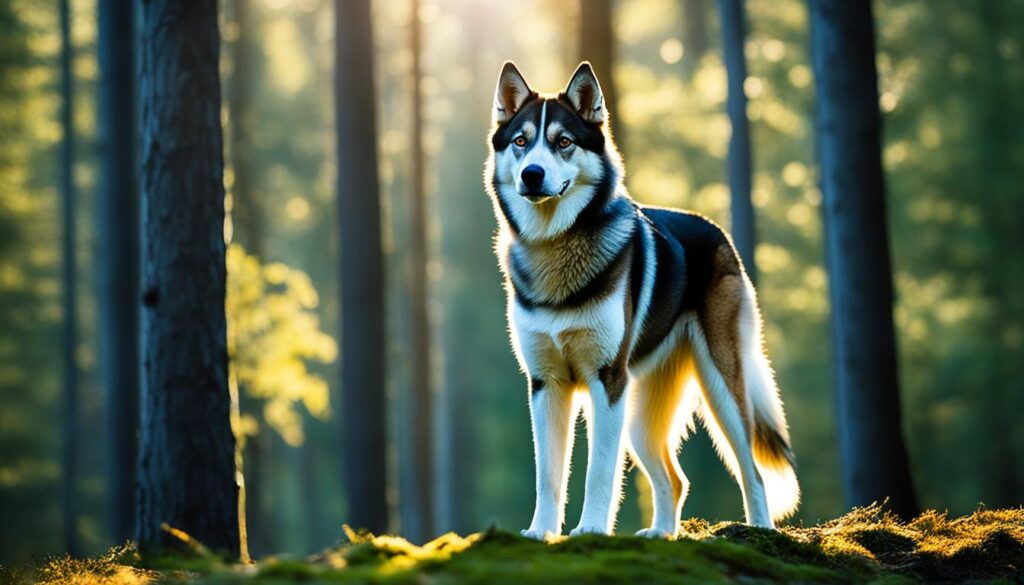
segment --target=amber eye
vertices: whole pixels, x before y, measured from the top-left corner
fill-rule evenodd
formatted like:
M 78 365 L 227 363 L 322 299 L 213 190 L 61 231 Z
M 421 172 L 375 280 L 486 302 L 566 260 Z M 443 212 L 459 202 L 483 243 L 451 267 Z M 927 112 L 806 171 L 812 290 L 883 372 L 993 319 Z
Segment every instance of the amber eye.
M 523 136 L 521 135 L 517 137 L 513 141 L 516 146 L 523 147 L 527 144 L 527 139 Z
M 572 140 L 567 137 L 563 136 L 559 140 L 557 144 L 559 148 L 563 149 L 567 148 L 573 144 Z

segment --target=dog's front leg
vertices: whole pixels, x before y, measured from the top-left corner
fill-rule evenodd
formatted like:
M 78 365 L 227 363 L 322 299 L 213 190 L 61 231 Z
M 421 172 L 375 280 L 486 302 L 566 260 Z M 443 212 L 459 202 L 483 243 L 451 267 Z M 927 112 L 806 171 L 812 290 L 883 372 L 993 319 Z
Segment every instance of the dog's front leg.
M 575 416 L 576 412 L 573 408 L 573 392 L 571 388 L 564 388 L 532 378 L 530 385 L 530 407 L 536 467 L 536 501 L 534 515 L 530 527 L 521 533 L 527 537 L 543 541 L 548 535 L 560 535 L 563 522 L 569 462 L 571 456 Z
M 612 376 L 601 376 L 590 381 L 589 385 L 592 410 L 588 424 L 589 452 L 583 509 L 579 525 L 570 532 L 572 536 L 583 534 L 610 534 L 613 528 L 620 497 L 622 468 L 624 459 L 623 438 L 626 402 L 625 391 L 626 387 L 625 372 Z

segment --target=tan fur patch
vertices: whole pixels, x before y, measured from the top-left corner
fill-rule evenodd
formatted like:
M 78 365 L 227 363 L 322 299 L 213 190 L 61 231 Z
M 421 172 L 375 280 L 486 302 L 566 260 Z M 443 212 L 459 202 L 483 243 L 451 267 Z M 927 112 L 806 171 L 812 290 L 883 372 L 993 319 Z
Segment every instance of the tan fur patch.
M 559 332 L 557 341 L 550 336 L 543 334 L 534 334 L 531 340 L 532 369 L 531 374 L 548 384 L 568 389 L 580 387 L 587 383 L 581 376 L 596 373 L 600 365 L 609 359 L 606 349 L 601 346 L 597 333 L 589 329 L 574 329 Z
M 734 253 L 730 247 L 724 246 L 716 251 L 712 276 L 706 296 L 705 304 L 700 316 L 702 325 L 711 355 L 729 390 L 736 402 L 747 429 L 751 429 L 750 415 L 746 406 L 745 389 L 742 369 L 739 321 L 744 294 L 744 282 L 736 261 Z
M 532 339 L 531 348 L 535 371 L 530 371 L 532 375 L 555 387 L 564 388 L 571 388 L 578 384 L 575 373 L 552 338 L 547 335 L 535 334 Z
M 650 452 L 659 453 L 663 464 L 672 484 L 675 503 L 682 497 L 683 485 L 682 479 L 678 476 L 673 461 L 675 454 L 669 449 L 675 412 L 681 396 L 691 378 L 697 374 L 692 352 L 687 342 L 680 340 L 670 354 L 652 371 L 640 381 L 636 390 L 645 394 L 638 400 L 643 406 L 642 411 L 638 413 L 647 427 L 645 434 L 649 441 L 648 448 Z
M 625 227 L 613 232 L 617 237 L 608 237 L 608 230 L 590 231 L 571 230 L 552 239 L 537 241 L 517 241 L 511 250 L 522 260 L 531 279 L 530 285 L 531 291 L 541 301 L 559 303 L 584 286 L 607 266 L 617 250 L 627 243 L 632 233 L 631 224 L 632 216 L 624 216 L 620 221 Z
M 607 353 L 601 345 L 596 332 L 590 329 L 574 329 L 562 331 L 557 335 L 562 348 L 562 353 L 569 365 L 570 369 L 576 372 L 589 373 L 596 372 L 601 364 L 608 360 Z

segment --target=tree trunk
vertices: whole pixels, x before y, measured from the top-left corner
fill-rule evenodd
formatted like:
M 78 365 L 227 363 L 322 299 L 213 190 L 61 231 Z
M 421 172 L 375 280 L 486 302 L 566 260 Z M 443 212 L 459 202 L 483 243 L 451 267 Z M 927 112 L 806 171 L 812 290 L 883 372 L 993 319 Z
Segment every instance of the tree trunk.
M 134 529 L 135 472 L 137 453 L 140 373 L 139 350 L 139 226 L 138 159 L 137 142 L 135 1 L 126 0 L 119 2 L 100 2 L 98 20 L 98 58 L 100 70 L 99 100 L 102 140 L 101 163 L 101 187 L 98 193 L 99 283 L 99 328 L 103 385 L 106 391 L 109 454 L 107 497 L 109 532 L 114 542 L 124 542 L 132 537 Z
M 74 54 L 70 32 L 71 20 L 69 0 L 61 0 L 59 6 L 60 18 L 61 51 L 60 56 L 62 109 L 61 122 L 63 133 L 61 152 L 62 240 L 62 305 L 63 327 L 62 345 L 63 401 L 63 448 L 62 507 L 65 550 L 73 556 L 79 556 L 80 548 L 77 528 L 78 512 L 77 481 L 78 469 L 78 367 L 75 354 L 77 345 L 76 262 L 77 251 L 75 221 L 77 199 L 74 178 L 74 154 L 75 146 L 72 60 Z
M 249 108 L 250 96 L 254 90 L 250 78 L 251 61 L 255 48 L 250 41 L 251 27 L 251 0 L 234 0 L 231 4 L 236 35 L 230 46 L 232 62 L 229 102 L 230 123 L 229 132 L 231 163 L 233 171 L 232 198 L 232 209 L 233 241 L 239 243 L 252 255 L 264 261 L 262 210 L 254 187 L 256 183 L 252 179 L 252 150 L 249 129 L 252 122 Z
M 990 245 L 989 266 L 1000 267 L 984 280 L 984 288 L 992 303 L 992 339 L 1005 340 L 1009 332 L 1020 326 L 1024 311 L 1016 282 L 1024 272 L 1024 264 L 1018 251 L 1021 247 L 1019 224 L 1020 187 L 1012 180 L 1015 170 L 1012 153 L 1019 140 L 1019 127 L 1007 123 L 1007 117 L 1013 115 L 1014 106 L 1007 97 L 1020 95 L 1000 63 L 999 46 L 991 41 L 1017 22 L 1003 5 L 993 0 L 984 0 L 973 7 L 980 27 L 989 37 L 984 40 L 979 61 L 972 67 L 973 79 L 980 105 L 972 110 L 976 117 L 971 125 L 980 136 L 979 147 L 970 149 L 978 175 L 978 193 L 984 193 L 987 203 L 979 207 L 986 213 L 987 234 L 995 241 Z M 986 504 L 995 507 L 1010 507 L 1018 504 L 1024 488 L 1019 454 L 1024 446 L 1024 431 L 1017 418 L 1023 404 L 1021 390 L 1009 381 L 1014 379 L 1019 352 L 1007 344 L 1001 342 L 988 352 L 990 384 L 982 390 L 981 407 L 986 426 L 994 438 L 983 459 L 986 471 L 983 477 Z
M 729 145 L 728 164 L 728 173 L 731 192 L 731 230 L 734 244 L 752 281 L 756 281 L 755 247 L 756 243 L 755 217 L 751 197 L 751 149 L 747 111 L 747 99 L 744 88 L 747 70 L 744 48 L 746 33 L 745 9 L 743 0 L 719 0 L 718 4 L 721 20 L 723 52 L 728 78 L 727 112 L 730 119 L 732 131 Z
M 683 62 L 689 76 L 691 74 L 708 48 L 707 19 L 707 0 L 682 0 L 684 24 L 683 36 L 684 56 Z M 722 23 L 723 31 L 726 25 Z
M 411 0 L 410 24 L 412 68 L 411 188 L 411 195 L 408 274 L 409 278 L 410 328 L 411 380 L 408 399 L 409 433 L 402 467 L 402 535 L 414 542 L 424 542 L 434 536 L 434 488 L 436 480 L 434 475 L 432 382 L 431 341 L 428 307 L 428 282 L 429 240 L 427 230 L 427 212 L 423 139 L 423 98 L 421 88 L 422 74 L 421 70 L 422 38 L 419 11 L 420 0 Z
M 619 122 L 613 69 L 617 48 L 613 24 L 614 11 L 613 0 L 580 0 L 579 36 L 581 61 L 590 61 L 601 87 L 604 98 L 606 110 L 611 120 L 615 131 L 621 142 L 622 126 Z
M 338 216 L 340 237 L 341 353 L 342 378 L 340 408 L 344 476 L 350 525 L 380 533 L 388 529 L 385 427 L 383 255 L 381 241 L 381 215 L 379 189 L 373 58 L 374 51 L 370 0 L 337 0 L 336 5 L 336 77 L 335 81 L 338 171 Z
M 226 340 L 223 156 L 220 119 L 219 42 L 216 1 L 182 3 L 175 0 L 146 0 L 143 4 L 142 80 L 144 252 L 143 343 L 145 391 L 140 443 L 137 537 L 140 549 L 147 552 L 178 544 L 164 526 L 184 531 L 212 549 L 239 559 L 243 552 L 239 523 L 239 488 L 235 472 L 235 441 L 230 426 L 230 397 Z
M 299 501 L 300 513 L 303 525 L 302 535 L 305 541 L 304 552 L 309 554 L 319 549 L 322 544 L 319 538 L 319 527 L 322 522 L 321 517 L 324 505 L 319 496 L 317 466 L 317 449 L 318 438 L 310 432 L 303 443 L 298 449 L 299 467 Z M 306 426 L 315 424 L 315 419 L 308 415 L 304 417 Z
M 837 388 L 838 430 L 844 491 L 849 506 L 861 506 L 889 499 L 889 507 L 902 517 L 912 517 L 918 510 L 902 435 L 895 340 L 892 316 L 892 283 L 880 147 L 881 123 L 878 101 L 873 22 L 870 3 L 841 0 L 811 0 L 811 51 L 817 91 L 817 140 L 824 214 L 826 261 L 830 278 L 830 294 Z
M 261 421 L 260 428 L 245 440 L 241 453 L 241 469 L 244 479 L 243 483 L 247 542 L 250 555 L 254 558 L 260 558 L 274 552 L 274 532 L 271 496 L 267 487 L 272 474 L 268 473 L 271 464 L 270 451 L 271 431 L 267 426 L 261 415 L 262 410 L 260 401 L 246 396 L 239 383 L 239 414 L 248 413 Z
M 250 109 L 251 95 L 255 91 L 251 75 L 256 48 L 250 40 L 253 32 L 252 11 L 252 0 L 231 0 L 230 5 L 234 34 L 229 46 L 231 67 L 228 96 L 228 145 L 233 181 L 229 190 L 231 197 L 232 242 L 240 244 L 247 252 L 264 262 L 263 212 L 253 175 L 251 131 L 252 117 Z M 261 423 L 242 445 L 241 468 L 245 480 L 243 484 L 246 511 L 247 541 L 250 554 L 257 558 L 275 551 L 273 538 L 276 533 L 265 495 L 267 480 L 265 469 L 270 464 L 266 460 L 270 443 L 269 430 L 262 416 L 265 401 L 252 397 L 244 383 L 239 383 L 239 414 L 251 415 Z

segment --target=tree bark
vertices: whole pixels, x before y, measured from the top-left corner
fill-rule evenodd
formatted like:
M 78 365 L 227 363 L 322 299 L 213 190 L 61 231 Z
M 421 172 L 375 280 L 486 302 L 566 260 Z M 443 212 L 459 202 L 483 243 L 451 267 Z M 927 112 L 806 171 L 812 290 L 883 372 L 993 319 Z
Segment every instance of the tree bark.
M 752 171 L 750 134 L 744 85 L 747 75 L 747 68 L 744 50 L 746 31 L 745 9 L 743 0 L 719 0 L 718 5 L 721 19 L 723 52 L 728 79 L 727 111 L 732 127 L 728 157 L 728 174 L 731 193 L 731 230 L 734 244 L 751 280 L 756 282 L 755 248 L 756 244 L 755 216 L 751 198 L 752 181 L 751 176 Z
M 63 437 L 62 458 L 63 466 L 62 489 L 63 536 L 66 552 L 76 557 L 81 553 L 77 529 L 78 511 L 77 483 L 78 469 L 78 366 L 75 354 L 78 342 L 77 317 L 76 256 L 77 252 L 75 219 L 77 204 L 74 169 L 75 134 L 74 129 L 74 83 L 72 67 L 74 52 L 70 33 L 71 19 L 69 0 L 61 0 L 59 5 L 61 49 L 60 58 L 62 111 L 60 120 L 63 132 L 60 165 L 61 170 L 62 272 L 62 305 L 63 327 L 61 355 L 62 359 Z
M 109 451 L 107 496 L 109 533 L 115 542 L 124 542 L 133 536 L 135 501 L 135 471 L 138 455 L 140 363 L 139 356 L 139 306 L 140 302 L 138 157 L 136 69 L 135 0 L 100 2 L 98 18 L 98 58 L 100 71 L 99 100 L 102 140 L 101 163 L 101 187 L 98 193 L 99 283 L 99 323 L 101 370 L 108 414 L 108 439 Z
M 434 488 L 435 484 L 433 418 L 435 413 L 432 397 L 431 337 L 428 308 L 428 278 L 429 246 L 425 175 L 425 156 L 423 144 L 423 96 L 420 86 L 421 82 L 422 30 L 419 13 L 419 0 L 410 0 L 410 27 L 412 94 L 411 163 L 411 195 L 408 272 L 409 282 L 411 379 L 409 387 L 408 406 L 410 432 L 402 467 L 402 534 L 413 542 L 424 542 L 432 537 L 435 531 Z
M 336 76 L 335 80 L 338 170 L 338 215 L 340 242 L 339 266 L 341 301 L 342 378 L 340 408 L 344 476 L 350 525 L 379 533 L 388 530 L 385 424 L 383 253 L 382 249 L 373 58 L 374 51 L 370 0 L 337 0 L 336 5 Z
M 141 424 L 137 534 L 140 549 L 145 553 L 178 544 L 164 526 L 182 530 L 212 549 L 238 559 L 243 553 L 239 522 L 239 488 L 235 472 L 235 441 L 230 426 L 230 397 L 226 340 L 224 201 L 217 5 L 214 0 L 184 3 L 173 0 L 144 0 L 141 85 L 143 138 L 142 142 L 144 231 L 143 344 L 145 393 Z
M 817 91 L 816 122 L 825 229 L 826 262 L 829 271 L 837 392 L 838 430 L 844 491 L 849 506 L 861 506 L 889 499 L 888 507 L 906 519 L 918 511 L 902 433 L 895 339 L 892 316 L 892 286 L 884 185 L 880 152 L 881 124 L 878 99 L 873 20 L 869 1 L 811 0 L 811 51 Z
M 581 61 L 590 61 L 600 85 L 604 98 L 606 110 L 611 120 L 617 135 L 621 134 L 622 128 L 618 118 L 618 95 L 615 88 L 613 69 L 617 51 L 617 45 L 613 25 L 614 11 L 613 0 L 580 0 L 579 36 Z

